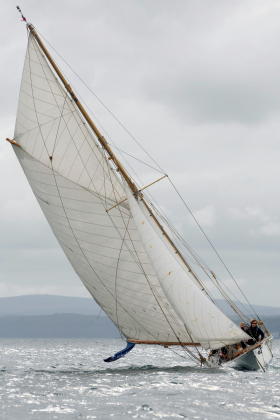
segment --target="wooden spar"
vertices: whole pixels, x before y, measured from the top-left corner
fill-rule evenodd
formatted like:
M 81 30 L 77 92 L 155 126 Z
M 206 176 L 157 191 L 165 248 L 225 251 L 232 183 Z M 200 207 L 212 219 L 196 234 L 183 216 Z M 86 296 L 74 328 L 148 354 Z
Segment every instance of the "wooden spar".
M 164 178 L 169 176 L 167 174 L 165 175 L 159 179 L 148 185 L 144 187 L 140 190 L 138 191 L 140 192 L 147 188 L 163 179 Z
M 166 175 L 161 178 L 146 186 L 140 190 L 138 191 L 140 192 L 152 185 L 156 183 L 162 179 L 168 176 L 169 175 Z M 107 210 L 105 211 L 107 212 L 116 207 L 127 200 L 127 198 L 118 203 L 113 206 Z
M 156 341 L 136 340 L 138 339 L 132 340 L 134 339 L 127 339 L 127 343 L 128 342 L 139 344 L 157 345 L 170 346 L 179 346 L 177 345 L 183 346 L 201 346 L 201 344 L 199 343 L 194 343 L 174 342 Z
M 9 139 L 10 138 L 6 138 L 6 140 L 12 144 L 13 144 L 21 148 L 21 147 L 18 143 L 14 141 Z
M 118 203 L 113 206 L 107 210 L 105 211 L 107 212 L 119 205 L 124 202 L 127 201 L 127 198 Z
M 34 37 L 39 46 L 42 50 L 67 91 L 82 114 L 86 121 L 97 137 L 98 141 L 107 152 L 115 164 L 117 168 L 127 183 L 130 189 L 135 196 L 140 198 L 143 202 L 149 213 L 165 236 L 175 251 L 181 259 L 188 269 L 192 273 L 196 280 L 200 285 L 203 290 L 203 287 L 197 277 L 192 271 L 191 267 L 187 263 L 162 226 L 161 225 L 145 200 L 142 193 L 139 190 L 135 184 L 131 181 L 130 177 L 123 166 L 117 158 L 109 146 L 106 140 L 102 135 L 86 111 L 81 103 L 76 96 L 71 87 L 57 66 L 43 43 L 37 33 L 34 27 L 29 23 L 28 28 L 30 32 Z

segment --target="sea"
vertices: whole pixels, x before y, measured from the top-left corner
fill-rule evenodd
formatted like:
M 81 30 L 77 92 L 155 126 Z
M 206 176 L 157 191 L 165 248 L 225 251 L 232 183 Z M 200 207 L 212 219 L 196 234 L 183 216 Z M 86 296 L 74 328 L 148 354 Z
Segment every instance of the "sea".
M 49 419 L 123 419 L 263 419 L 271 419 L 280 418 L 280 340 L 274 340 L 274 362 L 267 372 L 238 370 L 231 367 L 216 369 L 203 368 L 195 365 L 179 350 L 154 346 L 136 345 L 132 351 L 123 358 L 111 363 L 102 361 L 125 347 L 125 342 L 120 339 L 113 340 L 73 339 L 0 339 L 0 419 L 42 420 Z

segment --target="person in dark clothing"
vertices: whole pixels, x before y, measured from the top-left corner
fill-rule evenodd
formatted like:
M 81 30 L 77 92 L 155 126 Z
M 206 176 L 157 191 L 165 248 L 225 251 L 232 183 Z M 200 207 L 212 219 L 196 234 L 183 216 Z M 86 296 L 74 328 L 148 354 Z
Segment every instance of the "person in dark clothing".
M 246 333 L 252 337 L 254 339 L 248 340 L 248 344 L 251 345 L 255 344 L 255 343 L 263 340 L 264 338 L 264 334 L 262 330 L 258 327 L 256 319 L 252 319 L 251 322 L 251 326 L 247 329 Z
M 226 347 L 222 347 L 224 348 L 221 348 L 220 353 L 219 364 L 221 364 L 225 362 L 226 360 L 227 362 L 228 356 L 228 352 Z

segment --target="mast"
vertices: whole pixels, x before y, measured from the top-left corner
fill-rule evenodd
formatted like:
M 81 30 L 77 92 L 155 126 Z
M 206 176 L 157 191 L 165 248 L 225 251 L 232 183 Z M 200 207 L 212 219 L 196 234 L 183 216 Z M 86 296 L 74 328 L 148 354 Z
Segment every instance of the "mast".
M 134 196 L 138 199 L 138 196 L 143 202 L 143 203 L 158 226 L 161 229 L 162 233 L 166 238 L 185 265 L 195 278 L 199 285 L 204 289 L 200 281 L 187 263 L 184 258 L 154 214 L 152 210 L 146 201 L 143 195 L 132 180 L 121 163 L 115 155 L 104 137 L 100 132 L 75 94 L 72 88 L 61 72 L 37 33 L 33 25 L 27 23 L 27 26 L 30 32 L 34 37 L 37 43 L 44 53 L 55 72 L 63 84 L 65 88 L 78 108 L 88 124 L 95 134 L 99 142 L 109 155 L 109 160 L 112 160 L 117 168 L 125 180 Z M 52 160 L 52 156 L 49 156 L 50 160 Z

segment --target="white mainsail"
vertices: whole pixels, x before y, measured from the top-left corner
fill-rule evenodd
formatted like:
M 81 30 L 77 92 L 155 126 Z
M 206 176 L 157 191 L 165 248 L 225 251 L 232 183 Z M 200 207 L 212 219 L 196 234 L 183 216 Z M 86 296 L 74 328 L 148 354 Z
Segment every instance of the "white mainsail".
M 129 203 L 130 209 L 140 238 L 149 260 L 153 267 L 162 288 L 168 300 L 177 314 L 186 326 L 188 330 L 205 349 L 217 349 L 227 345 L 233 344 L 249 338 L 248 335 L 232 322 L 209 298 L 198 286 L 195 278 L 191 271 L 187 269 L 185 265 L 151 216 L 143 201 L 139 197 L 139 202 L 131 193 L 128 187 L 124 184 Z
M 167 300 L 142 245 L 131 214 L 126 203 L 106 212 L 108 208 L 122 200 L 126 195 L 115 169 L 111 166 L 81 117 L 77 109 L 54 75 L 31 33 L 28 42 L 21 87 L 14 139 L 21 147 L 13 147 L 34 193 L 50 225 L 62 248 L 78 275 L 93 297 L 127 338 L 132 339 L 168 342 L 191 342 L 193 338 L 189 336 L 183 323 Z

